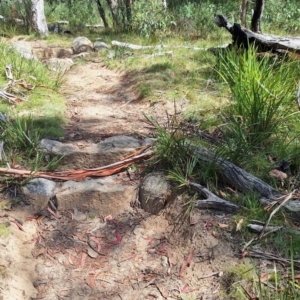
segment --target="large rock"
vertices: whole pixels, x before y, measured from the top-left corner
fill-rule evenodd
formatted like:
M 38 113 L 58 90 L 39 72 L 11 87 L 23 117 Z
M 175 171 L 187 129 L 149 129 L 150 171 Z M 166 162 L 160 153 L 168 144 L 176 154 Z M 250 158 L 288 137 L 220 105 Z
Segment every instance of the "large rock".
M 167 202 L 171 199 L 172 195 L 171 190 L 171 186 L 165 178 L 164 174 L 157 172 L 153 172 L 146 176 L 141 185 L 139 193 L 139 199 L 141 203 L 141 208 L 148 212 L 152 214 L 158 214 L 165 206 Z
M 69 58 L 51 58 L 45 62 L 48 68 L 49 69 L 56 72 L 65 72 L 69 70 L 74 64 L 73 60 Z
M 95 179 L 87 179 L 81 182 L 69 181 L 66 182 L 59 188 L 55 191 L 58 210 L 67 210 L 76 208 L 82 211 L 91 210 L 96 212 L 104 216 L 109 215 L 117 215 L 127 210 L 131 210 L 130 203 L 136 199 L 137 188 L 136 186 L 123 184 L 117 182 L 117 176 L 112 176 L 108 177 Z
M 141 143 L 139 140 L 129 136 L 116 136 L 105 139 L 97 144 L 83 144 L 79 146 L 72 144 L 65 144 L 60 142 L 47 139 L 41 140 L 40 147 L 48 152 L 58 155 L 64 155 L 64 163 L 72 165 L 72 167 L 79 169 L 84 168 L 94 168 L 104 166 L 116 162 L 133 153 L 138 148 L 147 144 L 151 143 L 151 141 L 147 140 Z
M 26 195 L 32 207 L 32 212 L 33 214 L 37 214 L 39 213 L 47 207 L 48 203 L 48 202 L 55 194 L 56 183 L 53 181 L 42 178 L 37 178 L 30 180 L 26 185 L 22 187 L 22 191 L 24 195 Z
M 109 49 L 109 47 L 105 42 L 99 41 L 95 41 L 93 47 L 94 45 L 94 50 L 96 51 L 100 51 Z
M 93 51 L 93 44 L 88 38 L 81 36 L 83 37 L 78 37 L 73 40 L 72 46 L 73 52 L 74 54 L 78 54 L 84 52 Z
M 12 48 L 14 48 L 20 55 L 22 57 L 26 59 L 32 59 L 37 60 L 37 59 L 33 54 L 33 50 L 30 44 L 26 42 L 22 41 L 16 41 L 12 43 Z

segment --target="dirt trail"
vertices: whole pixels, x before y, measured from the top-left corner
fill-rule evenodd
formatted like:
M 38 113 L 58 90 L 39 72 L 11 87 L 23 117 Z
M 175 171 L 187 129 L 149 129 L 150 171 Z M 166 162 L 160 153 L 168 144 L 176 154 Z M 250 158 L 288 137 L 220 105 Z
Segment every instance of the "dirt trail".
M 0 292 L 0 299 L 42 299 L 46 300 L 59 299 L 87 300 L 98 299 L 126 300 L 163 299 L 223 299 L 219 294 L 223 271 L 229 266 L 237 263 L 236 253 L 232 246 L 233 238 L 227 228 L 219 228 L 218 223 L 229 223 L 227 216 L 197 211 L 193 213 L 190 224 L 186 223 L 182 225 L 177 218 L 181 210 L 180 198 L 158 216 L 149 216 L 136 207 L 118 216 L 108 216 L 96 215 L 92 212 L 69 211 L 54 215 L 47 213 L 38 220 L 25 221 L 24 225 L 26 233 L 14 227 L 8 238 L 0 237 L 0 264 L 8 274 L 3 274 Z M 88 142 L 97 142 L 106 136 L 137 133 L 147 135 L 153 130 L 144 120 L 143 113 L 153 113 L 163 117 L 165 109 L 173 108 L 172 102 L 166 105 L 158 104 L 154 106 L 138 98 L 133 80 L 125 73 L 108 70 L 102 63 L 88 62 L 84 64 L 78 64 L 68 72 L 62 91 L 66 94 L 69 121 L 66 127 L 66 140 L 84 140 Z M 31 213 L 22 209 L 20 218 L 24 220 Z M 18 282 L 18 287 L 13 286 L 14 275 L 20 276 L 14 281 Z M 212 273 L 216 274 L 207 278 L 201 278 Z M 18 209 L 8 214 L 15 215 Z M 187 262 L 189 255 L 193 260 Z M 90 243 L 95 251 L 91 250 Z M 32 244 L 27 243 L 32 240 Z

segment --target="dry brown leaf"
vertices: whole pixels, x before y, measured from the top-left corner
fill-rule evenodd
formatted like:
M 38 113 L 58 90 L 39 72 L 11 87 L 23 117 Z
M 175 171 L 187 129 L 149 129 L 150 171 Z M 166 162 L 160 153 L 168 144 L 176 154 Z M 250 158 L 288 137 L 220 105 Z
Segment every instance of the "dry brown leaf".
M 227 197 L 227 194 L 221 190 L 219 192 L 222 197 L 225 198 Z
M 237 224 L 236 229 L 236 231 L 239 231 L 241 228 L 244 220 L 242 219 L 241 218 Z
M 270 171 L 269 174 L 270 176 L 274 177 L 279 180 L 283 180 L 287 178 L 287 174 L 283 172 L 276 169 L 274 169 Z
M 218 223 L 218 226 L 221 228 L 227 228 L 230 226 L 228 224 Z
M 213 236 L 216 237 L 217 237 L 217 235 L 216 231 L 213 230 L 212 233 Z
M 182 274 L 186 268 L 187 267 L 189 266 L 192 260 L 194 253 L 194 249 L 189 255 L 187 259 L 183 263 L 179 273 L 179 277 L 180 277 L 184 276 Z

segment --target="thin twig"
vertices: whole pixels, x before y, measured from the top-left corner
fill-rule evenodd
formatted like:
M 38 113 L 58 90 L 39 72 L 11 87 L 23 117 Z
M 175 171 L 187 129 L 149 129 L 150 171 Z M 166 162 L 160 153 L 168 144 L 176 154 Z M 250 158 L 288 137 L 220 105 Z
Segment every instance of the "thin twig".
M 290 194 L 288 194 L 280 204 L 280 205 L 273 210 L 264 226 L 258 239 L 260 240 L 265 235 L 265 231 L 271 220 L 273 216 L 277 213 L 279 209 L 291 199 L 293 195 L 296 191 L 297 190 L 293 190 Z

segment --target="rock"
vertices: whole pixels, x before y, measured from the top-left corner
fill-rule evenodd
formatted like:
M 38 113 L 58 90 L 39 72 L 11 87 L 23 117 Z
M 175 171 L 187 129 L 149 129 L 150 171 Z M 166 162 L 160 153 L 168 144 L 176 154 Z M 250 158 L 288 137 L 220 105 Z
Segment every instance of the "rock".
M 85 168 L 94 168 L 104 166 L 116 162 L 133 153 L 137 149 L 152 142 L 149 139 L 141 143 L 139 140 L 129 136 L 114 136 L 101 141 L 97 144 L 83 144 L 79 146 L 71 144 L 66 144 L 48 139 L 41 140 L 40 147 L 51 153 L 64 156 L 63 162 L 67 164 L 72 164 L 73 167 L 78 169 Z
M 35 178 L 31 180 L 22 188 L 22 193 L 28 197 L 33 209 L 33 214 L 39 213 L 47 207 L 48 203 L 49 200 L 54 196 L 54 192 L 56 187 L 56 183 L 53 181 L 47 179 L 41 178 Z
M 69 181 L 66 182 L 59 188 L 55 191 L 58 210 L 67 210 L 76 208 L 82 211 L 85 210 L 92 210 L 104 216 L 109 215 L 117 215 L 123 212 L 124 208 L 130 210 L 131 210 L 130 202 L 136 199 L 136 186 L 117 183 L 117 176 L 112 176 L 108 177 L 95 179 L 87 179 L 81 182 Z
M 69 70 L 72 66 L 74 63 L 72 59 L 68 58 L 51 58 L 45 62 L 48 68 L 49 69 L 56 72 L 65 72 Z
M 141 204 L 141 208 L 148 212 L 152 214 L 157 214 L 165 207 L 166 203 L 170 200 L 171 196 L 171 186 L 167 181 L 162 173 L 157 172 L 153 172 L 146 176 L 140 188 L 139 197 Z
M 37 60 L 37 59 L 33 54 L 33 50 L 30 44 L 26 42 L 22 41 L 17 41 L 12 43 L 12 48 L 14 48 L 21 56 L 22 57 L 26 59 L 30 59 Z
M 83 37 L 78 37 L 73 40 L 72 46 L 73 52 L 74 54 L 78 54 L 82 52 L 94 51 L 93 50 L 93 44 L 88 38 L 81 36 Z
M 97 51 L 99 51 L 109 49 L 109 46 L 105 43 L 101 41 L 95 41 L 93 47 L 94 45 L 94 50 Z

